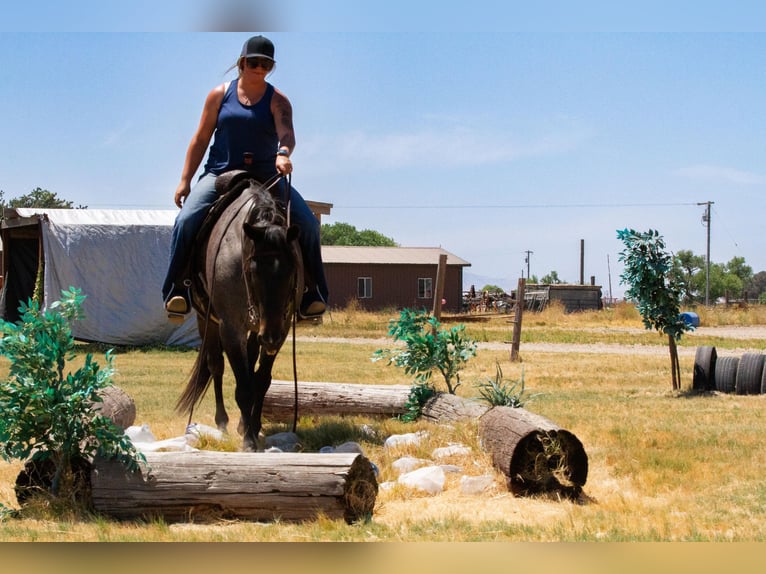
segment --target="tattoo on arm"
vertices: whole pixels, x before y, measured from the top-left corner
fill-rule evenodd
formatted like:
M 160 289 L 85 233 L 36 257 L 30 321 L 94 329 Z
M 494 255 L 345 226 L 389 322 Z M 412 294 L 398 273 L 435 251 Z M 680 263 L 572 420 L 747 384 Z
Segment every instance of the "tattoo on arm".
M 289 101 L 284 97 L 277 97 L 274 102 L 275 106 L 274 112 L 275 120 L 275 125 L 281 146 L 286 146 L 292 151 L 295 146 L 295 137 L 292 116 L 292 107 Z

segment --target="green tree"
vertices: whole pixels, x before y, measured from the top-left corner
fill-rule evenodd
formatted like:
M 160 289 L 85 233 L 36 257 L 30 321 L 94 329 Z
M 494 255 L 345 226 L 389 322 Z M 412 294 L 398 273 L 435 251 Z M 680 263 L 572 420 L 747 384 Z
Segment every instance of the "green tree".
M 745 287 L 752 278 L 753 274 L 752 267 L 746 265 L 744 257 L 738 257 L 734 256 L 725 266 L 726 273 L 735 277 L 740 281 L 730 279 L 727 283 L 731 285 L 729 293 L 731 298 L 741 298 Z
M 542 277 L 540 281 L 541 284 L 551 285 L 552 284 L 561 284 L 563 280 L 559 280 L 558 273 L 554 270 L 548 274 Z
M 354 246 L 373 246 L 396 247 L 396 242 L 392 239 L 383 235 L 376 231 L 367 229 L 359 231 L 355 226 L 345 223 L 321 224 L 321 241 L 323 245 Z
M 674 280 L 678 282 L 682 289 L 683 303 L 690 304 L 700 299 L 700 293 L 704 294 L 704 280 L 702 286 L 702 290 L 700 291 L 698 281 L 694 279 L 700 272 L 705 273 L 705 257 L 696 255 L 690 250 L 680 250 L 675 255 L 673 259 L 673 267 L 671 272 Z
M 5 201 L 4 192 L 0 189 L 0 210 L 7 208 L 33 208 L 62 209 L 71 209 L 75 208 L 73 202 L 59 198 L 56 193 L 37 187 L 28 194 Z M 88 207 L 79 205 L 77 209 L 84 209 Z
M 491 284 L 487 284 L 480 290 L 479 294 L 485 292 L 485 291 L 490 294 L 501 293 L 505 293 L 504 289 L 502 287 L 495 285 Z
M 760 300 L 763 295 L 766 295 L 766 271 L 761 271 L 753 275 L 750 280 L 746 283 L 745 288 L 749 299 Z
M 714 301 L 721 298 L 728 300 L 732 298 L 736 298 L 741 295 L 744 285 L 741 278 L 736 274 L 728 272 L 726 264 L 716 263 L 712 263 L 710 267 L 709 285 L 710 291 L 710 299 Z M 700 291 L 704 293 L 705 285 L 705 273 L 698 273 L 695 277 L 695 284 Z
M 619 259 L 625 266 L 620 280 L 629 286 L 624 297 L 635 301 L 642 318 L 645 327 L 666 334 L 669 342 L 673 390 L 680 389 L 680 367 L 676 342 L 681 339 L 682 334 L 694 328 L 680 317 L 680 303 L 682 296 L 682 286 L 672 275 L 673 257 L 666 252 L 664 240 L 657 231 L 638 232 L 630 228 L 617 231 L 618 238 L 625 244 L 625 249 L 619 254 Z

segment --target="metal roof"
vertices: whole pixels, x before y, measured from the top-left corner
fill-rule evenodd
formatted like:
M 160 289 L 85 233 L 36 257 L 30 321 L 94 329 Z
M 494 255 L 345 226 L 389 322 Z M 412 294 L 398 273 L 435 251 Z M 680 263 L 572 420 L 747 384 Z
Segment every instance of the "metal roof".
M 370 247 L 348 246 L 331 246 L 323 245 L 321 249 L 324 263 L 381 264 L 438 265 L 440 254 L 447 254 L 447 265 L 470 266 L 469 262 L 441 248 L 433 247 Z

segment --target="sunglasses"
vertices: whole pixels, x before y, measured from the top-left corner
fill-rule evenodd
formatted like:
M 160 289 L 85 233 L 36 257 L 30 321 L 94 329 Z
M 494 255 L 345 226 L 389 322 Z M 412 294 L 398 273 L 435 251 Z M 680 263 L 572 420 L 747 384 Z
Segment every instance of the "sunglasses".
M 268 71 L 272 69 L 274 64 L 273 60 L 265 57 L 247 57 L 246 60 L 246 64 L 248 68 L 254 69 L 260 66 L 262 68 Z

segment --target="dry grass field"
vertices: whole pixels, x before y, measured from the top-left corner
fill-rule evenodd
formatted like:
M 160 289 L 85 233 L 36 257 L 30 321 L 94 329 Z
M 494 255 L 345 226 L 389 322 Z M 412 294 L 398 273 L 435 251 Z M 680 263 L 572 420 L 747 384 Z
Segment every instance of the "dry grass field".
M 683 391 L 672 392 L 666 338 L 645 330 L 634 308 L 625 305 L 595 313 L 566 314 L 556 308 L 524 315 L 520 362 L 509 362 L 512 326 L 504 316 L 465 322 L 468 335 L 480 342 L 479 352 L 463 373 L 459 396 L 477 397 L 477 384 L 493 376 L 499 363 L 507 381 L 524 378 L 527 391 L 535 397 L 524 408 L 547 418 L 579 437 L 590 460 L 583 498 L 576 502 L 545 497 L 517 498 L 506 491 L 503 475 L 494 470 L 478 443 L 476 424 L 469 422 L 450 426 L 403 422 L 390 418 L 301 417 L 298 430 L 305 450 L 315 450 L 323 445 L 357 439 L 380 470 L 379 483 L 397 480 L 391 463 L 403 454 L 429 459 L 432 449 L 457 442 L 471 447 L 471 454 L 446 461 L 462 468 L 464 476 L 494 475 L 493 486 L 481 495 L 461 495 L 458 475 L 449 475 L 443 493 L 430 496 L 398 486 L 380 491 L 371 521 L 351 525 L 323 518 L 303 523 L 224 521 L 211 524 L 167 524 L 161 521 L 123 523 L 93 515 L 56 516 L 47 508 L 25 509 L 19 517 L 0 520 L 0 541 L 347 541 L 384 542 L 713 541 L 766 541 L 766 444 L 761 439 L 766 429 L 766 395 L 748 396 L 690 392 L 695 347 L 714 345 L 722 355 L 766 350 L 766 313 L 761 307 L 742 310 L 698 310 L 703 327 L 685 336 L 680 347 Z M 403 371 L 369 360 L 374 350 L 394 344 L 386 336 L 387 322 L 397 314 L 371 314 L 353 308 L 333 311 L 321 325 L 300 325 L 296 349 L 300 380 L 373 384 L 412 384 Z M 182 435 L 187 421 L 172 411 L 197 352 L 175 349 L 116 349 L 117 384 L 137 402 L 137 424 L 147 423 L 159 439 Z M 16 508 L 13 484 L 21 463 L 0 462 L 0 503 Z M 388 450 L 381 445 L 387 435 L 425 430 L 429 438 L 421 445 Z M 292 380 L 292 349 L 289 341 L 277 360 L 275 379 Z M 213 426 L 212 392 L 195 416 L 195 421 Z M 235 422 L 232 379 L 226 373 L 227 405 Z M 266 421 L 267 434 L 287 429 L 290 421 Z M 375 438 L 359 432 L 364 423 L 376 430 Z M 104 349 L 87 346 L 83 349 L 102 357 Z

